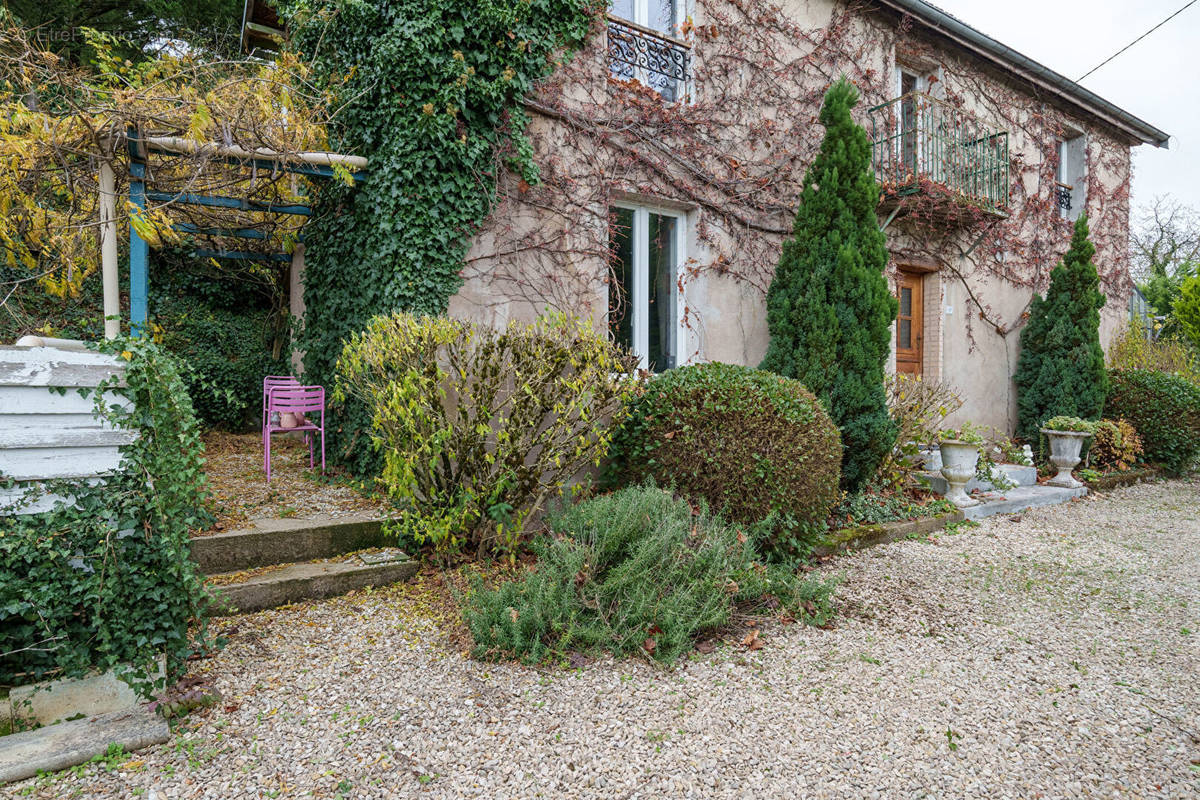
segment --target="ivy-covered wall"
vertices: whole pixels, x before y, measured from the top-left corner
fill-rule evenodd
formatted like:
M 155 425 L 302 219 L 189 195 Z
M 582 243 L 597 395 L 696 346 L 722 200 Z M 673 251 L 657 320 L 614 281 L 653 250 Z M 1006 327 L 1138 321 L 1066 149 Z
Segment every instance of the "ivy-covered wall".
M 337 150 L 365 155 L 370 159 L 369 175 L 361 187 L 326 186 L 306 235 L 304 299 L 307 313 L 299 339 L 307 380 L 333 386 L 333 368 L 344 341 L 377 314 L 398 309 L 440 315 L 459 286 L 463 259 L 471 239 L 495 202 L 498 174 L 507 166 L 532 185 L 538 176 L 525 130 L 528 120 L 521 101 L 534 85 L 585 42 L 604 3 L 590 0 L 282 0 L 279 10 L 290 31 L 291 45 L 312 67 L 319 83 L 341 108 L 331 144 Z M 351 405 L 339 410 L 330 438 L 331 452 L 357 472 L 371 472 L 375 463 L 366 441 L 364 409 Z

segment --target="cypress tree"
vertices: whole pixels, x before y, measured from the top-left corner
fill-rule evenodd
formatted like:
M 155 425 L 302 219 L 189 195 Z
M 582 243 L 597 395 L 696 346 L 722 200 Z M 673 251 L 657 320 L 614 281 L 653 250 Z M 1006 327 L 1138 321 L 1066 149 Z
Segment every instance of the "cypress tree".
M 1105 304 L 1093 258 L 1096 249 L 1089 239 L 1088 219 L 1084 213 L 1076 222 L 1070 248 L 1053 271 L 1046 296 L 1034 296 L 1029 320 L 1020 337 L 1021 350 L 1015 380 L 1018 393 L 1018 436 L 1030 441 L 1037 441 L 1042 423 L 1053 416 L 1064 415 L 1094 420 L 1100 417 L 1109 385 L 1099 335 L 1100 310 Z
M 826 131 L 820 151 L 806 173 L 791 238 L 785 242 L 767 298 L 769 346 L 761 368 L 799 380 L 825 404 L 843 436 L 842 487 L 853 491 L 872 479 L 879 464 L 895 443 L 896 428 L 888 413 L 883 383 L 891 343 L 890 327 L 897 313 L 897 302 L 889 290 L 884 272 L 889 257 L 876 214 L 879 192 L 871 163 L 871 143 L 865 131 L 850 116 L 859 98 L 856 88 L 844 77 L 828 89 L 819 118 Z

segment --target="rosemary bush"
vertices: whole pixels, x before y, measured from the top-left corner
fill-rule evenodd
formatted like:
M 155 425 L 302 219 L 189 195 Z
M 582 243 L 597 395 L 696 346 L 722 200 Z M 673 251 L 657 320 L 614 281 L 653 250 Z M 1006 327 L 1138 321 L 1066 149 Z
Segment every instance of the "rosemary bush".
M 642 653 L 668 663 L 690 648 L 696 637 L 727 625 L 738 605 L 762 603 L 770 598 L 808 623 L 824 625 L 832 618 L 831 594 L 835 583 L 815 577 L 799 578 L 786 568 L 761 564 L 753 545 L 754 533 L 726 524 L 703 508 L 696 512 L 689 502 L 651 485 L 626 488 L 552 513 L 550 523 L 555 536 L 534 543 L 539 565 L 521 578 L 488 589 L 477 579 L 464 612 L 480 658 L 516 657 L 528 663 L 562 658 L 570 651 L 607 650 L 616 654 Z

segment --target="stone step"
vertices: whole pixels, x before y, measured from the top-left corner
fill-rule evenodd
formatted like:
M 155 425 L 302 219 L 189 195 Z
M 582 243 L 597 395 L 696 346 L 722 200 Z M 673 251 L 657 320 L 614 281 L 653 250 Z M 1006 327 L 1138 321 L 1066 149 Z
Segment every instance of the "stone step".
M 1007 475 L 1008 479 L 1019 487 L 1035 486 L 1037 482 L 1037 467 L 1012 464 L 1001 464 L 996 466 Z M 927 471 L 919 474 L 920 479 L 926 482 L 931 490 L 939 494 L 945 495 L 948 491 L 948 486 L 946 480 L 938 471 Z M 995 491 L 993 484 L 987 481 L 981 481 L 973 477 L 968 483 L 966 488 L 967 492 L 978 490 L 988 492 Z
M 1013 513 L 1034 507 L 1060 504 L 1086 495 L 1088 491 L 1085 487 L 1077 488 L 1066 488 L 1041 485 L 1024 486 L 980 498 L 984 501 L 980 505 L 961 509 L 967 519 L 978 519 L 998 514 Z
M 300 519 L 257 519 L 250 528 L 193 537 L 190 544 L 192 556 L 206 575 L 233 572 L 278 564 L 288 564 L 329 558 L 360 550 L 387 545 L 379 519 L 370 515 L 355 515 L 344 517 L 319 516 Z
M 0 738 L 0 783 L 15 781 L 34 776 L 43 771 L 52 772 L 74 766 L 105 754 L 111 746 L 118 745 L 128 752 L 167 741 L 170 737 L 169 727 L 164 719 L 142 706 L 99 715 L 89 718 L 57 723 L 33 730 L 15 733 Z
M 328 562 L 309 562 L 281 565 L 259 574 L 254 574 L 231 583 L 220 583 L 221 575 L 213 576 L 219 583 L 211 587 L 216 598 L 215 614 L 226 615 L 262 610 L 305 600 L 326 598 L 371 586 L 384 586 L 411 578 L 418 570 L 419 564 L 398 551 L 397 559 L 380 563 L 367 563 L 362 556 L 355 555 L 344 561 Z

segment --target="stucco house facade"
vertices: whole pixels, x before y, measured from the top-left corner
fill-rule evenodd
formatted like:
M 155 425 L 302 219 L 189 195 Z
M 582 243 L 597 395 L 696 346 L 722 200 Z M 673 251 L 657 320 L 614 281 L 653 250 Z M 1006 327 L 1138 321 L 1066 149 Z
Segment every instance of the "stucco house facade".
M 1016 419 L 1012 377 L 1028 305 L 1067 246 L 1073 221 L 1085 209 L 1089 217 L 1107 304 L 1102 313 L 1102 341 L 1107 345 L 1126 323 L 1132 286 L 1128 271 L 1130 155 L 1134 145 L 1167 146 L 1166 134 L 922 1 L 892 0 L 848 4 L 831 0 L 788 0 L 777 6 L 745 0 L 613 0 L 602 33 L 528 102 L 542 183 L 503 182 L 500 202 L 474 242 L 451 315 L 497 324 L 554 307 L 589 316 L 635 350 L 649 370 L 712 360 L 757 365 L 767 346 L 765 296 L 784 235 L 788 234 L 800 180 L 823 134 L 816 120 L 823 91 L 842 73 L 851 78 L 864 96 L 855 112 L 873 141 L 876 172 L 884 190 L 879 210 L 892 258 L 887 271 L 902 307 L 895 327 L 891 369 L 953 384 L 966 401 L 959 417 L 1010 431 Z
M 839 76 L 847 76 L 862 93 L 855 114 L 872 140 L 874 168 L 883 189 L 878 214 L 889 245 L 888 278 L 900 301 L 890 369 L 951 384 L 965 400 L 957 418 L 1011 432 L 1017 409 L 1012 377 L 1029 305 L 1068 245 L 1073 221 L 1087 212 L 1104 294 L 1101 337 L 1106 346 L 1125 325 L 1133 286 L 1129 276 L 1130 156 L 1135 145 L 1167 146 L 1168 134 L 921 0 L 612 0 L 588 47 L 565 61 L 525 102 L 540 179 L 534 186 L 501 171 L 498 203 L 473 240 L 449 314 L 496 326 L 554 309 L 589 318 L 637 354 L 648 371 L 713 360 L 757 366 L 767 348 L 766 295 L 784 238 L 789 234 L 802 179 L 824 133 L 817 119 L 824 92 Z M 302 314 L 302 248 L 293 266 L 293 313 Z

